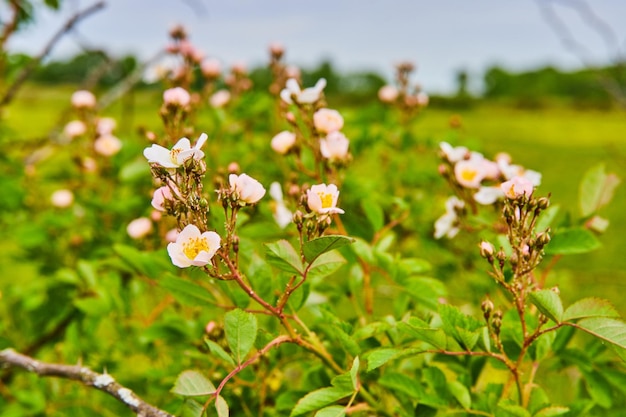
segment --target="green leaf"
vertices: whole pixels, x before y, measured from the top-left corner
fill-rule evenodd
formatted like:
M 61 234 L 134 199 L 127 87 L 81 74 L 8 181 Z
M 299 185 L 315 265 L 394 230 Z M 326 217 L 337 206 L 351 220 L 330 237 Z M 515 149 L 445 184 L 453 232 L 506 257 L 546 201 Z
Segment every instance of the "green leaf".
M 384 225 L 384 212 L 380 205 L 375 202 L 374 199 L 367 198 L 362 200 L 361 206 L 366 216 L 372 227 L 375 232 L 381 229 Z
M 168 290 L 181 305 L 204 307 L 215 304 L 215 299 L 213 296 L 207 289 L 196 283 L 188 280 L 183 279 L 173 274 L 168 273 L 157 281 L 160 286 Z
M 529 295 L 530 301 L 547 317 L 557 323 L 561 322 L 563 315 L 563 307 L 559 295 L 555 292 L 549 289 L 545 289 L 532 292 Z
M 353 364 L 350 370 L 350 375 L 354 391 L 358 390 L 359 386 L 358 373 L 360 365 L 360 361 L 358 356 L 356 356 L 353 361 Z
M 423 277 L 412 277 L 407 279 L 403 283 L 403 291 L 409 294 L 414 299 L 421 303 L 426 307 L 435 311 L 438 307 L 438 299 L 447 296 L 447 290 L 445 284 L 439 280 L 433 278 Z
M 407 275 L 422 274 L 431 270 L 432 266 L 429 261 L 419 258 L 404 258 L 399 261 L 398 269 L 402 271 Z
M 179 374 L 171 391 L 172 393 L 188 397 L 209 395 L 215 392 L 216 388 L 212 383 L 199 372 L 191 370 L 187 370 Z
M 59 0 L 45 0 L 44 2 L 46 5 L 47 6 L 55 10 L 58 10 L 59 8 Z
M 385 364 L 390 360 L 391 360 L 397 355 L 401 353 L 401 350 L 393 348 L 381 348 L 379 349 L 373 350 L 367 353 L 366 358 L 367 362 L 367 366 L 366 370 L 369 372 Z
M 77 263 L 77 269 L 79 276 L 83 278 L 89 287 L 92 288 L 96 287 L 98 281 L 97 274 L 97 270 L 93 263 L 83 260 L 79 260 Z
M 378 381 L 379 384 L 395 392 L 399 392 L 403 393 L 412 399 L 420 400 L 426 396 L 423 387 L 418 379 L 400 373 L 390 372 L 385 372 L 382 377 Z
M 401 331 L 412 334 L 420 340 L 430 344 L 438 349 L 445 350 L 447 346 L 447 342 L 445 333 L 442 329 L 434 328 L 425 322 L 415 317 L 410 317 L 407 321 L 398 323 L 398 327 Z
M 446 384 L 450 393 L 458 402 L 466 410 L 471 408 L 471 397 L 469 389 L 459 381 L 450 381 Z
M 604 164 L 600 164 L 593 167 L 586 172 L 582 180 L 580 185 L 579 202 L 582 216 L 587 217 L 594 213 L 600 208 L 608 203 L 612 199 L 615 189 L 621 180 L 614 174 L 606 174 Z
M 597 317 L 619 317 L 619 314 L 610 302 L 606 300 L 593 297 L 582 299 L 569 306 L 565 311 L 563 315 L 563 320 L 568 321 L 582 318 Z
M 559 406 L 550 406 L 540 410 L 532 416 L 535 417 L 552 417 L 562 415 L 567 413 L 571 410 L 567 407 Z
M 319 410 L 315 415 L 314 417 L 344 417 L 346 416 L 345 407 L 341 406 L 330 406 Z
M 623 321 L 610 318 L 602 318 L 594 317 L 592 318 L 586 318 L 581 320 L 577 323 L 576 327 L 585 331 L 593 335 L 622 349 L 626 349 L 626 325 Z
M 512 417 L 531 417 L 530 413 L 524 408 L 518 405 L 513 404 L 500 403 L 498 406 L 498 411 L 502 411 L 506 413 L 503 415 L 499 413 L 495 415 L 501 416 Z
M 591 372 L 583 372 L 585 386 L 591 397 L 597 404 L 606 409 L 611 408 L 613 404 L 611 387 L 607 380 L 597 371 L 593 371 Z
M 317 410 L 352 394 L 352 391 L 336 387 L 326 387 L 310 392 L 299 400 L 289 416 L 298 416 L 313 411 Z
M 331 384 L 333 387 L 341 389 L 347 392 L 354 393 L 352 377 L 349 371 L 348 373 L 341 374 L 336 376 L 331 379 Z
M 303 251 L 306 262 L 312 263 L 316 258 L 325 253 L 349 244 L 355 240 L 348 237 L 340 235 L 330 235 L 328 236 L 324 236 L 305 242 L 303 246 Z
M 436 407 L 431 407 L 433 406 L 426 405 L 423 403 L 419 403 L 415 409 L 414 414 L 415 416 L 424 417 L 436 417 L 439 411 Z
M 266 248 L 266 259 L 268 263 L 282 270 L 293 274 L 302 275 L 303 271 L 302 263 L 298 254 L 291 244 L 285 240 L 280 240 L 276 242 L 265 244 Z
M 146 163 L 144 158 L 139 159 L 139 158 L 123 166 L 119 172 L 119 179 L 123 182 L 132 182 L 140 180 L 150 176 L 150 165 Z
M 153 278 L 157 278 L 164 271 L 173 267 L 169 261 L 165 263 L 162 252 L 142 252 L 133 247 L 119 244 L 113 246 L 114 252 L 119 256 L 129 265 L 141 274 Z
M 626 395 L 626 373 L 623 372 L 617 369 L 603 369 L 602 374 L 612 386 L 618 390 L 624 395 Z
M 556 332 L 552 331 L 544 334 L 537 338 L 530 347 L 529 353 L 531 354 L 532 359 L 536 361 L 540 361 L 546 357 L 551 351 L 552 345 L 556 337 Z
M 557 215 L 560 210 L 560 205 L 552 205 L 542 212 L 538 220 L 536 225 L 535 230 L 539 231 L 543 231 L 547 229 L 547 228 L 551 226 L 554 219 Z
M 601 244 L 592 232 L 586 229 L 580 228 L 573 228 L 569 229 L 561 230 L 553 236 L 550 242 L 546 247 L 546 253 L 553 255 L 562 254 L 575 254 L 586 253 L 597 249 L 601 247 Z
M 351 246 L 351 248 L 357 256 L 363 260 L 367 263 L 372 265 L 375 263 L 375 259 L 373 249 L 367 242 L 362 239 L 356 238 Z
M 217 410 L 218 417 L 228 417 L 229 415 L 229 407 L 227 403 L 222 396 L 218 396 L 216 399 L 215 404 L 216 412 Z
M 235 309 L 225 314 L 225 330 L 226 338 L 232 353 L 237 363 L 241 364 L 253 346 L 257 333 L 257 320 L 255 316 L 240 309 Z
M 233 366 L 235 366 L 235 363 L 232 357 L 218 344 L 211 340 L 205 339 L 205 342 L 211 353 L 212 354 L 228 363 Z
M 183 408 L 181 413 L 181 417 L 202 417 L 204 413 L 203 412 L 203 404 L 200 403 L 194 400 L 186 397 L 183 404 Z
M 334 272 L 347 262 L 339 253 L 335 252 L 329 252 L 321 255 L 315 259 L 307 273 L 307 279 L 320 279 L 326 277 Z
M 325 327 L 328 335 L 337 341 L 350 355 L 355 356 L 360 355 L 361 349 L 357 342 L 345 331 L 341 327 L 337 327 L 334 325 L 330 325 Z
M 456 307 L 446 304 L 441 304 L 439 307 L 439 313 L 441 317 L 445 333 L 452 337 L 465 349 L 472 350 L 478 341 L 481 334 L 478 330 L 485 326 L 483 323 L 470 316 L 461 313 Z

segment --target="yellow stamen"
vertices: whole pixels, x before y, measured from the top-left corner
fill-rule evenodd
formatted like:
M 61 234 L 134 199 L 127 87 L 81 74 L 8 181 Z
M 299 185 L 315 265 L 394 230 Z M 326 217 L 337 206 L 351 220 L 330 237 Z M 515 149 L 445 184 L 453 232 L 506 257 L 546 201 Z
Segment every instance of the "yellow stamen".
M 333 207 L 333 198 L 332 194 L 322 192 L 318 192 L 318 195 L 320 199 L 322 204 L 322 208 L 329 208 Z
M 178 164 L 177 156 L 181 151 L 183 149 L 177 148 L 173 148 L 170 152 L 170 158 L 171 160 L 174 164 Z
M 470 182 L 473 181 L 477 174 L 477 171 L 468 169 L 461 171 L 461 178 L 466 181 Z
M 183 252 L 185 256 L 192 260 L 202 251 L 209 252 L 209 247 L 208 243 L 206 239 L 201 237 L 196 238 L 191 238 L 186 242 L 182 244 L 183 248 Z

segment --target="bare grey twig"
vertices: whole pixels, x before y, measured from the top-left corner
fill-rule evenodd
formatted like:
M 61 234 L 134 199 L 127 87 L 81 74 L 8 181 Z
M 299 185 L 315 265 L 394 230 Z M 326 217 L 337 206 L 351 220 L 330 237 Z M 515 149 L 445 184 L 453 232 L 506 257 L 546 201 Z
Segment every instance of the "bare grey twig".
M 90 15 L 104 8 L 105 1 L 101 0 L 85 9 L 72 16 L 55 34 L 48 42 L 40 53 L 36 56 L 23 68 L 14 81 L 7 89 L 0 100 L 0 109 L 10 103 L 18 91 L 34 70 L 39 63 L 49 54 L 60 39 L 68 32 L 80 21 Z
M 5 349 L 0 352 L 0 366 L 9 367 L 18 367 L 34 373 L 40 376 L 50 376 L 63 378 L 78 381 L 85 385 L 107 393 L 126 405 L 130 409 L 139 416 L 146 417 L 175 417 L 167 412 L 145 402 L 129 389 L 116 382 L 113 377 L 106 373 L 98 373 L 79 365 L 69 365 L 49 363 L 39 361 L 10 349 Z
M 610 62 L 619 70 L 623 71 L 626 60 L 617 35 L 611 26 L 597 15 L 589 5 L 582 0 L 560 0 L 559 3 L 574 10 L 585 24 L 602 38 L 610 56 Z M 552 6 L 558 0 L 535 0 L 544 19 L 547 24 L 559 38 L 564 47 L 580 59 L 583 65 L 589 68 L 593 67 L 590 50 L 577 39 Z M 622 107 L 626 109 L 626 89 L 617 78 L 608 74 L 600 74 L 599 81 L 602 86 Z

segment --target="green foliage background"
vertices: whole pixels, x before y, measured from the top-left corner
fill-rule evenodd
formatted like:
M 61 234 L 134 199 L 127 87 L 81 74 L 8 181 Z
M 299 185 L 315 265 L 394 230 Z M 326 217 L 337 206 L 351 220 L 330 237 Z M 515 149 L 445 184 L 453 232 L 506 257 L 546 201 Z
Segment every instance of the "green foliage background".
M 198 271 L 185 271 L 177 278 L 160 241 L 148 242 L 148 254 L 140 253 L 125 232 L 127 222 L 149 211 L 150 176 L 141 151 L 147 145 L 138 138 L 136 126 L 155 127 L 156 113 L 161 101 L 161 91 L 136 90 L 106 111 L 120 123 L 117 135 L 125 141 L 122 153 L 114 159 L 108 180 L 116 186 L 107 199 L 92 206 L 94 216 L 77 225 L 72 214 L 45 211 L 50 192 L 69 177 L 68 158 L 62 150 L 39 169 L 43 184 L 30 183 L 21 163 L 35 147 L 46 144 L 46 134 L 55 127 L 74 87 L 29 85 L 5 114 L 0 185 L 6 195 L 0 202 L 1 235 L 0 270 L 0 347 L 30 348 L 49 360 L 70 363 L 81 361 L 96 371 L 104 369 L 148 400 L 166 409 L 181 410 L 183 400 L 168 393 L 180 371 L 202 366 L 205 375 L 223 376 L 223 369 L 210 359 L 220 349 L 202 342 L 206 322 L 221 319 L 222 309 L 205 307 L 215 299 L 209 287 L 204 294 L 184 285 L 204 278 Z M 389 216 L 400 200 L 411 215 L 397 228 L 394 235 L 378 243 L 378 250 L 387 254 L 378 261 L 392 269 L 395 254 L 416 260 L 397 266 L 397 275 L 419 270 L 450 287 L 446 295 L 450 302 L 474 310 L 486 293 L 496 291 L 484 268 L 476 259 L 478 236 L 462 235 L 450 241 L 433 241 L 433 221 L 440 215 L 449 192 L 437 172 L 437 145 L 444 140 L 484 152 L 488 157 L 505 150 L 515 161 L 544 174 L 539 193 L 552 192 L 552 201 L 578 217 L 578 185 L 585 171 L 600 162 L 623 178 L 626 154 L 626 118 L 623 111 L 576 110 L 562 105 L 532 110 L 488 102 L 457 110 L 429 108 L 405 126 L 392 110 L 372 101 L 361 105 L 333 106 L 343 113 L 355 160 L 348 173 L 341 197 L 346 227 L 358 239 L 370 240 L 380 220 L 363 203 L 374 202 Z M 216 157 L 208 162 L 214 169 L 235 161 L 266 185 L 279 174 L 279 167 L 266 162 L 275 159 L 268 142 L 278 130 L 270 98 L 261 91 L 244 96 L 232 109 L 206 111 L 198 116 L 197 124 L 210 135 L 208 146 Z M 608 299 L 626 316 L 626 260 L 620 253 L 626 242 L 623 212 L 626 202 L 621 188 L 602 215 L 612 221 L 599 250 L 563 259 L 546 285 L 559 285 L 565 305 L 590 295 Z M 5 415 L 126 415 L 122 406 L 102 395 L 62 381 L 41 380 L 31 374 L 10 375 L 19 401 L 0 405 Z M 562 374 L 554 403 L 572 404 L 583 391 L 596 402 L 595 415 L 619 409 L 620 398 L 611 398 L 611 389 L 570 387 Z M 333 293 L 330 303 L 344 322 L 334 324 L 349 332 L 348 323 L 360 313 L 342 299 L 347 293 L 356 306 L 359 298 L 346 280 L 333 276 L 319 285 Z M 275 397 L 275 412 L 286 413 L 304 393 L 331 384 L 321 366 L 307 370 L 301 386 L 283 397 L 279 390 L 265 394 Z M 255 380 L 281 381 L 283 376 L 256 367 L 243 372 L 234 396 L 252 396 Z M 268 221 L 242 228 L 241 236 L 251 240 L 276 240 L 282 232 Z M 394 291 L 376 294 L 375 315 L 401 314 Z M 281 346 L 281 356 L 292 359 L 279 367 L 284 374 L 304 372 L 296 365 L 302 354 L 293 346 Z M 406 309 L 436 308 L 437 291 L 405 303 Z M 387 373 L 380 383 L 395 390 L 410 389 L 400 374 Z M 94 245 L 69 246 L 67 229 L 79 234 Z M 590 367 L 587 379 L 608 383 Z M 273 331 L 271 320 L 261 320 L 258 328 Z M 76 269 L 58 269 L 58 264 L 69 259 Z M 260 278 L 270 277 L 272 272 L 257 265 Z M 356 255 L 350 249 L 341 252 L 352 263 Z M 238 306 L 247 306 L 247 300 L 232 294 Z M 53 333 L 66 319 L 70 324 L 59 334 Z M 430 381 L 440 381 L 443 375 L 423 375 Z M 235 405 L 236 412 L 247 414 L 244 403 Z M 586 361 L 578 350 L 571 361 Z M 260 207 L 260 216 L 270 217 L 267 207 Z M 267 338 L 261 330 L 257 348 Z M 51 335 L 40 347 L 41 335 Z M 426 288 L 440 288 L 429 280 Z M 336 345 L 333 354 L 345 355 Z M 452 129 L 451 118 L 461 125 Z M 339 338 L 333 341 L 338 346 L 345 342 Z M 320 319 L 332 322 L 332 314 Z

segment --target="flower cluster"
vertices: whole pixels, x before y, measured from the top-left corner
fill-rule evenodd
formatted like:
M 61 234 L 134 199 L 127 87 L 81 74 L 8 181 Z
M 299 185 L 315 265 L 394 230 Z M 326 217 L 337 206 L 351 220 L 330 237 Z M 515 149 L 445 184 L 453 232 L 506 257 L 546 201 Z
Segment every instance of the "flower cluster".
M 302 172 L 308 173 L 311 178 L 320 179 L 323 173 L 328 173 L 336 180 L 334 171 L 348 163 L 351 157 L 349 151 L 349 140 L 341 131 L 344 125 L 344 120 L 342 116 L 337 110 L 326 108 L 323 98 L 323 90 L 326 85 L 326 80 L 322 79 L 318 80 L 315 86 L 302 89 L 296 80 L 292 78 L 287 80 L 286 87 L 281 91 L 280 95 L 284 103 L 295 106 L 296 113 L 289 111 L 284 116 L 294 130 L 285 130 L 274 136 L 271 141 L 271 147 L 280 154 L 294 153 L 297 165 L 302 165 L 301 152 L 310 151 L 316 160 L 316 165 L 323 164 L 323 172 L 302 169 Z
M 75 159 L 81 161 L 82 169 L 89 172 L 96 170 L 96 164 L 93 157 L 100 156 L 107 158 L 112 157 L 120 151 L 123 145 L 121 140 L 113 134 L 117 124 L 115 120 L 109 117 L 99 117 L 97 109 L 97 100 L 92 92 L 85 90 L 80 90 L 73 93 L 71 97 L 71 104 L 78 118 L 70 121 L 64 126 L 60 141 L 67 143 L 84 141 L 90 144 L 86 146 L 93 150 L 92 156 L 81 151 L 82 155 Z
M 166 79 L 173 88 L 166 90 L 163 97 L 164 103 L 161 112 L 164 122 L 176 125 L 176 120 L 179 124 L 190 114 L 198 110 L 201 106 L 208 105 L 213 108 L 223 108 L 252 87 L 252 82 L 248 75 L 245 65 L 241 63 L 236 63 L 231 66 L 230 72 L 222 77 L 223 70 L 221 62 L 215 58 L 207 56 L 191 42 L 185 28 L 179 25 L 170 30 L 171 43 L 165 48 L 170 56 L 161 76 Z M 189 133 L 181 129 L 168 129 L 169 136 L 179 137 Z M 192 91 L 192 87 L 200 86 L 199 91 Z M 225 87 L 219 88 L 219 84 Z
M 315 218 L 307 229 L 310 236 L 321 234 L 330 223 L 332 214 L 344 213 L 336 207 L 339 187 L 342 181 L 342 172 L 351 159 L 349 148 L 350 141 L 342 131 L 344 127 L 344 119 L 339 111 L 327 107 L 323 92 L 327 81 L 320 78 L 313 87 L 302 88 L 295 78 L 289 78 L 280 94 L 285 118 L 291 129 L 281 131 L 271 139 L 271 148 L 280 155 L 292 156 L 293 170 L 308 179 L 317 182 L 317 185 L 300 187 L 297 180 L 293 183 L 287 185 L 288 195 L 299 208 L 309 213 L 307 216 L 294 214 L 294 221 L 299 228 L 303 227 L 303 219 Z M 289 210 L 283 201 L 281 188 L 275 188 L 274 205 L 274 214 L 277 219 L 285 219 Z
M 471 213 L 476 213 L 479 205 L 486 205 L 501 204 L 505 198 L 514 199 L 524 195 L 528 197 L 533 193 L 533 189 L 541 184 L 541 174 L 537 172 L 512 163 L 509 154 L 497 154 L 494 160 L 487 159 L 480 153 L 472 151 L 462 146 L 455 147 L 446 142 L 441 142 L 440 147 L 441 156 L 443 161 L 439 168 L 440 173 L 448 180 L 459 200 L 471 208 Z M 457 233 L 449 234 L 453 224 L 458 224 L 459 218 L 453 222 L 447 221 L 452 218 L 451 211 L 447 210 L 446 214 L 438 220 L 439 227 L 436 226 L 435 238 L 439 238 L 444 236 L 452 237 Z M 445 224 L 450 224 L 446 232 L 444 226 Z
M 236 239 L 235 232 L 236 215 L 239 209 L 243 206 L 257 204 L 265 194 L 265 188 L 255 179 L 245 174 L 230 174 L 228 185 L 223 185 L 217 190 L 218 198 L 222 202 L 226 212 L 227 225 L 225 241 L 214 231 L 210 230 L 208 221 L 209 205 L 208 200 L 203 193 L 203 178 L 206 172 L 205 155 L 202 149 L 207 141 L 207 135 L 203 132 L 193 146 L 188 138 L 181 138 L 169 149 L 155 143 L 144 149 L 143 155 L 151 165 L 153 175 L 161 184 L 153 193 L 151 204 L 157 213 L 162 213 L 176 217 L 179 233 L 169 239 L 168 252 L 174 265 L 182 268 L 192 266 L 206 266 L 211 263 L 214 256 L 222 247 L 229 251 Z M 218 275 L 213 264 L 214 269 L 208 272 Z M 131 225 L 128 232 L 131 234 Z
M 409 61 L 399 63 L 396 67 L 396 85 L 386 85 L 380 88 L 378 92 L 378 97 L 381 102 L 395 106 L 401 110 L 407 120 L 412 116 L 428 105 L 429 101 L 429 96 L 424 92 L 419 84 L 411 85 L 410 80 L 411 73 L 415 70 L 415 65 Z

